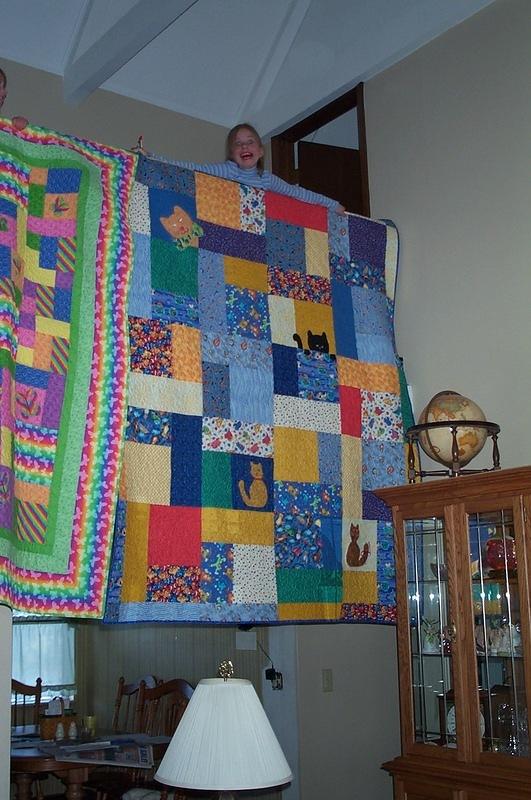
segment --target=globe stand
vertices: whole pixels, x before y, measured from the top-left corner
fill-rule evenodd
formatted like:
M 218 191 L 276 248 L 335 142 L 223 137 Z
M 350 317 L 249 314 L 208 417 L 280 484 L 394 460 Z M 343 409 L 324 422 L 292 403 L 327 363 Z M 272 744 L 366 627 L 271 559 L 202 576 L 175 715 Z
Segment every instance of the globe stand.
M 498 470 L 500 469 L 500 458 L 497 440 L 500 429 L 499 425 L 491 422 L 471 420 L 454 421 L 444 420 L 445 421 L 427 423 L 411 426 L 406 432 L 406 437 L 408 444 L 407 460 L 408 466 L 408 483 L 415 483 L 417 478 L 422 478 L 428 476 L 440 476 L 455 477 L 466 474 L 474 474 Z M 461 467 L 459 454 L 458 433 L 461 428 L 477 428 L 486 430 L 487 436 L 491 437 L 493 444 L 492 467 L 480 469 L 466 469 Z M 445 470 L 424 470 L 416 468 L 416 459 L 420 467 L 420 456 L 415 446 L 419 441 L 420 434 L 424 432 L 443 428 L 450 429 L 452 440 L 452 461 L 439 461 L 449 468 Z M 431 457 L 435 460 L 439 460 L 434 453 Z

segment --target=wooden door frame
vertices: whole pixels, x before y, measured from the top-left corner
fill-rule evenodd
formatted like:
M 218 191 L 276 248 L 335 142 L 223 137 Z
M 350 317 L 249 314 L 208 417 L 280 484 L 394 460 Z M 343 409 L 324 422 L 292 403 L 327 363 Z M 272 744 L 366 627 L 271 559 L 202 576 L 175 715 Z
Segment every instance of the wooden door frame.
M 294 145 L 300 140 L 353 109 L 357 108 L 358 146 L 360 155 L 361 191 L 362 214 L 370 217 L 370 207 L 364 103 L 364 85 L 361 81 L 355 87 L 328 104 L 279 134 L 271 138 L 272 171 L 280 177 L 290 183 L 297 183 L 297 171 L 295 167 L 295 154 Z

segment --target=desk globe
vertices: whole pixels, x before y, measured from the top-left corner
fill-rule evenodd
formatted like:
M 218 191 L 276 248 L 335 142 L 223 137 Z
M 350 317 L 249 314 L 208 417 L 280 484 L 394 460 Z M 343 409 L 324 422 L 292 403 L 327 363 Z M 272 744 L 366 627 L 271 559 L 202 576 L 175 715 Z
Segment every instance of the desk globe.
M 486 418 L 484 413 L 478 405 L 468 398 L 456 392 L 448 390 L 437 393 L 422 411 L 419 418 L 419 424 L 449 422 L 462 422 L 467 420 L 481 422 L 485 422 Z M 420 432 L 418 438 L 419 444 L 428 456 L 448 467 L 452 467 L 452 437 L 450 428 L 441 427 Z M 457 432 L 457 440 L 459 451 L 459 463 L 461 467 L 469 463 L 483 448 L 487 439 L 488 433 L 487 428 L 460 426 Z

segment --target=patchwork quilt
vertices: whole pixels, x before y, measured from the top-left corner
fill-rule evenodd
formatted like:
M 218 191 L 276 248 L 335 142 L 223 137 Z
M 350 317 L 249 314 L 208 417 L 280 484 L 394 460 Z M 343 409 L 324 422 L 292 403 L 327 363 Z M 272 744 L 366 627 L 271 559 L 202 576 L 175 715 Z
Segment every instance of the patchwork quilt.
M 391 224 L 354 215 L 338 216 L 325 208 L 141 157 L 132 193 L 130 217 L 134 243 L 134 261 L 129 306 L 130 368 L 125 452 L 105 617 L 108 622 L 155 621 L 252 624 L 326 621 L 394 623 L 395 595 L 392 533 L 388 511 L 372 492 L 377 487 L 405 482 L 402 405 L 393 334 L 393 302 L 398 253 L 397 231 Z
M 132 260 L 127 213 L 136 157 L 113 148 L 31 127 L 15 135 L 10 122 L 0 119 L 0 601 L 25 611 L 89 617 L 102 617 L 109 565 L 126 411 L 125 393 L 128 361 L 126 301 Z

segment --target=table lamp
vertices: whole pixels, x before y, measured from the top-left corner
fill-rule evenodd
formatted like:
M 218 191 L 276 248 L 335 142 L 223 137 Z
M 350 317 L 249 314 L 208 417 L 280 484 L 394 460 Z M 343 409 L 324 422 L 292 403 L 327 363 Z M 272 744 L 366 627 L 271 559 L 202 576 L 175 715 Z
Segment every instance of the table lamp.
M 230 662 L 224 662 L 220 668 L 221 678 L 203 679 L 198 684 L 168 747 L 155 776 L 156 780 L 166 785 L 188 789 L 220 792 L 219 796 L 225 800 L 233 797 L 232 792 L 281 786 L 292 781 L 291 771 L 263 708 L 250 681 L 228 677 L 233 672 Z

